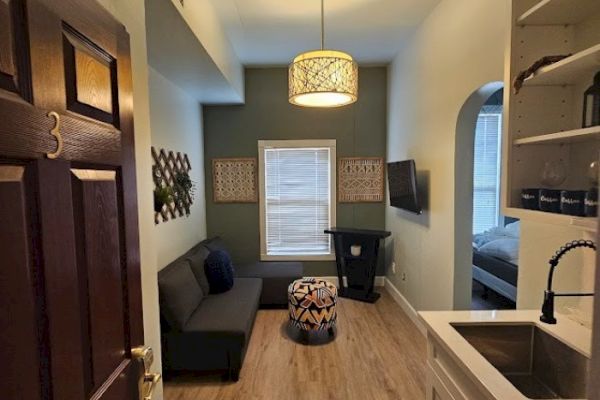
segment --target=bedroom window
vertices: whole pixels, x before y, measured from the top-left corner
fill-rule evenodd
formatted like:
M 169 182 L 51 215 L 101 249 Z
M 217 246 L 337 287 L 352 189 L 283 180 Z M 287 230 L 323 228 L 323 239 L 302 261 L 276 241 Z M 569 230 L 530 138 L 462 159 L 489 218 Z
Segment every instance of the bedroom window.
M 478 117 L 475 136 L 474 173 L 473 218 L 473 233 L 475 234 L 483 232 L 493 227 L 499 226 L 500 218 L 500 189 L 501 155 L 502 109 L 502 105 L 484 105 Z
M 336 173 L 336 140 L 284 140 L 280 141 L 259 141 L 260 224 L 261 260 L 334 260 L 335 255 L 330 236 L 323 231 L 335 225 L 336 207 L 335 181 Z

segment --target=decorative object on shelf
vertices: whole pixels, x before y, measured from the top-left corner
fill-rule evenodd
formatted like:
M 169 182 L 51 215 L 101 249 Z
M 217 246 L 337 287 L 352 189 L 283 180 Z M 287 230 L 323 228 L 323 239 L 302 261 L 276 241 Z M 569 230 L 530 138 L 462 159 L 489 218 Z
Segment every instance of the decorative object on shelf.
M 585 128 L 600 125 L 600 70 L 594 77 L 593 85 L 587 89 L 584 93 L 583 118 L 583 128 Z
M 350 157 L 346 158 L 340 158 L 338 172 L 338 201 L 341 203 L 353 203 L 382 202 L 384 199 L 384 174 L 385 166 L 384 159 L 379 157 Z
M 596 188 L 599 186 L 600 176 L 600 162 L 596 161 L 594 161 L 589 164 L 587 175 L 590 182 L 591 187 Z
M 154 195 L 156 201 L 157 190 L 164 202 L 166 197 L 164 192 L 157 189 L 169 188 L 170 194 L 170 201 L 164 203 L 160 210 L 155 212 L 155 223 L 158 224 L 161 218 L 163 222 L 179 217 L 189 216 L 190 212 L 190 208 L 193 202 L 193 182 L 190 180 L 192 187 L 190 191 L 182 191 L 181 182 L 181 178 L 186 175 L 189 180 L 189 171 L 191 171 L 191 166 L 187 154 L 177 153 L 163 149 L 158 150 L 152 146 L 151 151 L 152 158 L 154 163 L 152 167 L 152 175 L 155 187 Z M 155 204 L 155 209 L 160 204 Z
M 356 245 L 351 245 L 350 249 L 351 253 L 351 255 L 355 257 L 359 257 L 361 255 L 362 247 L 361 245 L 355 244 Z
M 213 199 L 215 203 L 254 203 L 258 201 L 257 192 L 257 162 L 256 158 L 218 158 L 213 160 Z
M 557 161 L 547 161 L 544 165 L 542 172 L 541 179 L 542 184 L 548 187 L 553 188 L 563 184 L 567 177 L 567 172 L 565 164 L 561 159 Z
M 561 193 L 561 199 L 560 206 L 562 214 L 576 216 L 585 216 L 584 202 L 585 202 L 586 191 L 578 190 L 562 190 Z
M 533 63 L 530 67 L 523 71 L 518 74 L 513 83 L 514 95 L 518 94 L 523 85 L 524 81 L 531 76 L 542 67 L 553 64 L 566 58 L 573 54 L 569 54 L 567 55 L 558 55 L 546 56 Z
M 539 200 L 540 188 L 525 188 L 527 189 L 522 189 L 521 194 L 521 199 L 522 207 L 525 209 L 535 210 L 539 210 Z
M 160 213 L 165 205 L 170 203 L 173 199 L 173 192 L 171 187 L 161 187 L 163 186 L 154 188 L 154 209 L 155 213 Z
M 556 213 L 560 213 L 561 209 L 561 201 L 560 203 L 561 195 L 561 190 L 545 189 L 540 189 L 539 202 L 539 209 L 542 211 Z
M 598 192 L 600 173 L 600 162 L 594 160 L 590 165 L 588 169 L 588 177 L 590 185 L 590 189 L 586 193 L 584 204 L 585 216 L 590 217 L 598 217 L 598 210 L 599 190 Z
M 339 107 L 356 102 L 358 98 L 358 65 L 349 54 L 339 51 L 325 50 L 324 17 L 324 0 L 321 0 L 321 49 L 302 53 L 297 56 L 289 66 L 289 102 L 296 105 L 308 107 Z
M 584 203 L 584 208 L 585 216 L 590 217 L 598 217 L 598 202 L 599 194 L 597 188 L 593 188 L 586 192 Z

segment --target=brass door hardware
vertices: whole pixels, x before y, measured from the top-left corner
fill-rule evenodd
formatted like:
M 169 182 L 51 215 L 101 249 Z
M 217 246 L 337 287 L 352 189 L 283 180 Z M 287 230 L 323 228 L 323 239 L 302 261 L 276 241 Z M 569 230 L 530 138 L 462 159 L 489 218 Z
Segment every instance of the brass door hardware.
M 154 360 L 153 352 L 152 348 L 145 346 L 141 346 L 132 349 L 131 353 L 133 359 L 137 360 L 143 364 L 144 369 L 144 373 L 139 382 L 139 386 L 140 400 L 151 400 L 154 391 L 161 378 L 161 373 L 154 373 L 149 372 Z
M 46 116 L 54 118 L 55 122 L 54 127 L 50 130 L 50 134 L 55 137 L 57 142 L 57 146 L 55 152 L 47 153 L 46 152 L 46 156 L 50 159 L 55 159 L 59 157 L 63 149 L 63 140 L 60 131 L 60 125 L 61 123 L 59 114 L 51 110 Z
M 161 379 L 161 373 L 148 373 L 144 375 L 141 395 L 141 399 L 146 400 L 152 400 L 152 396 L 155 388 Z

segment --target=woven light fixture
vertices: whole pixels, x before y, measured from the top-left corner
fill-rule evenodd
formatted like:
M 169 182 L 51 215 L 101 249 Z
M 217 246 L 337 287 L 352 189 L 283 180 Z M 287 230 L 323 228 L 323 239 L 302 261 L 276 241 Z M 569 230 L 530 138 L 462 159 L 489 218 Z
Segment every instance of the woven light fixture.
M 289 66 L 289 101 L 293 104 L 308 107 L 338 107 L 354 103 L 358 98 L 358 66 L 349 54 L 339 51 L 324 49 L 324 0 L 321 0 L 321 49 L 299 54 Z

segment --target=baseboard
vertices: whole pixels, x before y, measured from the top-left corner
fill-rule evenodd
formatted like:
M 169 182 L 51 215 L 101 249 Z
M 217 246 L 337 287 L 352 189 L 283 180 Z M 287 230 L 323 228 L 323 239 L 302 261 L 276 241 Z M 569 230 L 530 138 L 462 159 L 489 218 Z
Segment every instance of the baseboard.
M 337 276 L 320 276 L 315 278 L 320 278 L 324 279 L 333 283 L 338 287 L 340 286 L 339 284 L 339 280 Z M 385 285 L 385 276 L 376 276 L 375 279 L 375 286 L 378 287 L 384 287 Z M 344 283 L 346 286 L 347 282 L 346 277 L 344 275 Z
M 414 308 L 396 287 L 392 283 L 387 277 L 384 277 L 385 287 L 388 292 L 392 297 L 409 317 L 423 335 L 426 336 L 427 330 L 417 312 Z

